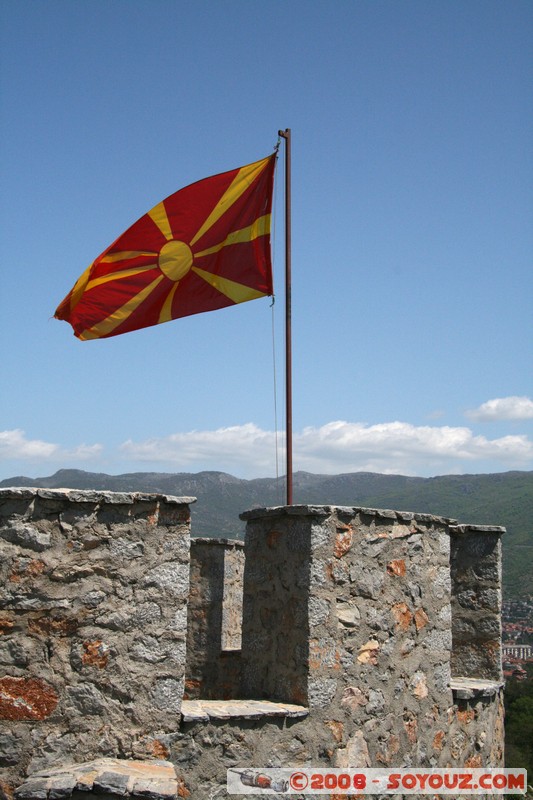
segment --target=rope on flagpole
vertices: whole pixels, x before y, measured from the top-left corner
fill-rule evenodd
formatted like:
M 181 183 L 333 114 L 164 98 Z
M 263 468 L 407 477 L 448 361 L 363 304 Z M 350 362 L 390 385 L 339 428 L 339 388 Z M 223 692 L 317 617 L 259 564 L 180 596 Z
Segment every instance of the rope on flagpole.
M 279 504 L 283 504 L 282 497 L 283 489 L 280 484 L 279 465 L 279 437 L 278 416 L 277 393 L 277 367 L 276 348 L 275 325 L 275 315 L 274 311 L 275 303 L 275 298 L 273 295 L 271 305 L 272 346 L 273 378 L 274 421 L 275 443 L 275 464 L 276 492 Z

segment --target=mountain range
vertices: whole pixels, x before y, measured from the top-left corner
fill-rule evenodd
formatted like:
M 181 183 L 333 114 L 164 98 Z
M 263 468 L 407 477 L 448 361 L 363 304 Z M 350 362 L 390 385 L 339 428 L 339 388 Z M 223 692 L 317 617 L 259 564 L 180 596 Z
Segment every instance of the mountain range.
M 333 475 L 321 475 L 304 472 L 295 473 L 293 483 L 294 503 L 360 506 L 424 512 L 452 518 L 464 523 L 499 525 L 506 527 L 507 532 L 503 539 L 504 566 L 503 571 L 504 595 L 509 599 L 533 594 L 531 571 L 533 540 L 533 472 L 512 472 L 472 475 L 450 475 L 424 478 L 361 472 Z M 266 478 L 243 480 L 223 472 L 209 471 L 194 473 L 130 473 L 118 475 L 63 469 L 51 476 L 39 478 L 18 476 L 0 481 L 0 487 L 20 486 L 154 492 L 172 495 L 197 497 L 197 501 L 192 507 L 192 535 L 242 538 L 245 525 L 239 519 L 239 513 L 254 507 L 285 505 L 284 479 Z

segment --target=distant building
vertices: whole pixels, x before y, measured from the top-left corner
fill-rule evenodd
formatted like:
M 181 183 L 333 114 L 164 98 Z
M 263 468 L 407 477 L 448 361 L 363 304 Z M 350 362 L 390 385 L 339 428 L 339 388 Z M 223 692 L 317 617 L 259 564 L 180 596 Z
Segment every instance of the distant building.
M 504 658 L 513 657 L 525 661 L 533 657 L 533 645 L 513 644 L 504 644 L 502 647 L 502 655 Z

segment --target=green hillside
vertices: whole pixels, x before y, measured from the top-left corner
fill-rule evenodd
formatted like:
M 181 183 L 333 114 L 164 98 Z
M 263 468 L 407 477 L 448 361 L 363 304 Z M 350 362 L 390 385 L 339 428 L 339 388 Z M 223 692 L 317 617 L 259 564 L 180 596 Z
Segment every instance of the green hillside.
M 507 527 L 507 534 L 503 537 L 504 565 L 503 579 L 505 595 L 509 598 L 533 594 L 531 575 L 533 543 L 533 472 L 515 472 L 497 474 L 441 476 L 429 479 L 370 473 L 354 473 L 335 475 L 317 475 L 300 471 L 294 475 L 294 502 L 378 507 L 432 513 L 470 523 L 500 525 Z M 198 497 L 192 508 L 192 529 L 194 535 L 241 537 L 245 531 L 238 514 L 253 507 L 284 504 L 284 482 L 268 478 L 247 481 L 219 472 L 181 473 L 132 473 L 115 476 L 72 470 L 61 470 L 52 476 L 41 478 L 14 477 L 0 482 L 0 486 L 32 486 L 86 488 L 120 491 L 150 491 Z

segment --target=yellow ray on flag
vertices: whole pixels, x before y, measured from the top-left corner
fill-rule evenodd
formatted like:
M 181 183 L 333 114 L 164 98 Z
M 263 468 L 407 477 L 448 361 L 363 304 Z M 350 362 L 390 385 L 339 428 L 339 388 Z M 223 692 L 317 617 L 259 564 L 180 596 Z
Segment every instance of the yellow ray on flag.
M 148 215 L 153 221 L 167 240 L 173 240 L 173 234 L 163 201 L 158 204 L 150 211 L 149 210 Z
M 216 289 L 235 303 L 245 302 L 253 299 L 257 299 L 265 296 L 265 293 L 236 282 L 229 279 L 214 275 L 203 270 L 197 267 L 192 267 L 193 271 Z
M 154 290 L 163 279 L 164 281 L 164 276 L 160 275 L 145 288 L 101 322 L 84 331 L 80 334 L 79 338 L 83 340 L 87 340 L 109 335 L 122 322 L 129 317 L 132 312 L 137 309 Z
M 173 284 L 173 285 L 164 302 L 159 315 L 158 323 L 162 323 L 170 321 L 173 319 L 172 310 L 172 305 L 175 294 L 179 286 L 179 280 Z
M 152 269 L 157 268 L 157 263 L 147 265 L 118 271 L 89 281 L 86 288 L 87 291 L 109 282 L 131 277 Z
M 264 169 L 271 157 L 268 157 L 252 164 L 240 168 L 232 183 L 224 193 L 212 211 L 191 241 L 190 244 L 191 247 L 216 223 L 229 207 L 233 205 L 236 201 L 247 189 Z
M 270 215 L 264 215 L 256 220 L 253 224 L 229 234 L 224 241 L 210 248 L 195 253 L 195 257 L 199 257 L 213 254 L 219 251 L 229 245 L 253 241 L 253 240 L 270 232 Z
M 121 251 L 105 255 L 100 259 L 100 263 L 114 263 L 118 261 L 124 261 L 139 257 L 157 256 L 158 255 L 157 251 Z

